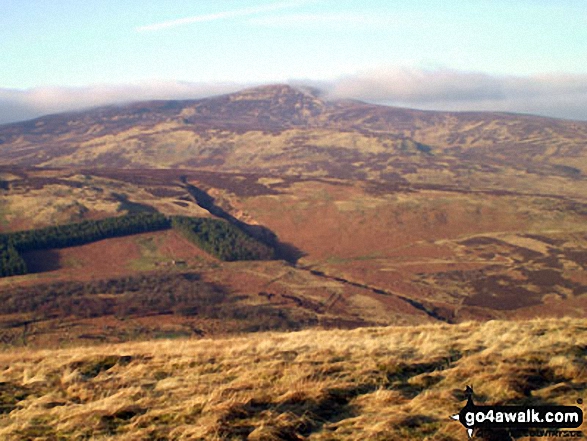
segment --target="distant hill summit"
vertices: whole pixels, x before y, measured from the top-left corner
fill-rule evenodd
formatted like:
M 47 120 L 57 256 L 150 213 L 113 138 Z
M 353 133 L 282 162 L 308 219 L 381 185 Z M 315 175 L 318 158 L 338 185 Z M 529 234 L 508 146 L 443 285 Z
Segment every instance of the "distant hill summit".
M 332 175 L 332 169 L 348 169 L 347 177 L 352 177 L 356 164 L 362 164 L 362 177 L 381 178 L 394 160 L 406 164 L 428 162 L 434 156 L 436 164 L 443 163 L 449 168 L 455 160 L 475 161 L 487 165 L 500 165 L 544 172 L 581 175 L 587 173 L 587 122 L 566 121 L 535 116 L 485 112 L 437 112 L 398 108 L 351 101 L 330 101 L 322 98 L 319 90 L 285 85 L 272 85 L 247 89 L 236 93 L 196 100 L 139 102 L 123 106 L 109 106 L 81 112 L 46 116 L 34 120 L 0 126 L 0 164 L 7 165 L 54 167 L 185 168 L 246 172 L 271 171 L 282 173 L 306 173 Z

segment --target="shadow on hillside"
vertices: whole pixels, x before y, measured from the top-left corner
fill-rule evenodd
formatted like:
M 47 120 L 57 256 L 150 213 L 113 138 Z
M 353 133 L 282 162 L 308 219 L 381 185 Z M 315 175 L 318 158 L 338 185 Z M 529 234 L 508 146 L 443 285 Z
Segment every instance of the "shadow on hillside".
M 357 385 L 344 388 L 328 389 L 316 397 L 300 394 L 294 395 L 280 402 L 257 400 L 253 399 L 246 403 L 238 403 L 230 406 L 220 420 L 221 426 L 219 433 L 224 439 L 247 439 L 255 427 L 253 422 L 258 420 L 260 414 L 277 414 L 282 416 L 280 424 L 268 425 L 263 432 L 264 439 L 302 440 L 314 433 L 321 432 L 324 426 L 329 423 L 334 423 L 356 416 L 355 409 L 350 403 L 352 399 L 358 396 L 373 392 L 377 388 L 372 385 Z
M 61 268 L 61 263 L 59 253 L 54 250 L 41 250 L 37 251 L 30 251 L 21 254 L 27 266 L 28 273 L 40 273 L 44 272 L 55 271 Z
M 265 226 L 248 224 L 236 218 L 222 208 L 215 204 L 215 199 L 203 190 L 193 185 L 187 183 L 187 179 L 184 176 L 182 180 L 186 189 L 194 200 L 197 205 L 208 211 L 215 216 L 224 219 L 261 242 L 273 248 L 276 253 L 276 258 L 284 260 L 292 264 L 296 264 L 299 259 L 305 255 L 303 251 L 291 244 L 280 241 L 275 233 Z
M 126 211 L 130 214 L 151 213 L 157 213 L 157 210 L 151 206 L 130 201 L 128 199 L 127 195 L 123 194 L 116 193 L 112 193 L 113 198 L 120 204 L 117 211 Z

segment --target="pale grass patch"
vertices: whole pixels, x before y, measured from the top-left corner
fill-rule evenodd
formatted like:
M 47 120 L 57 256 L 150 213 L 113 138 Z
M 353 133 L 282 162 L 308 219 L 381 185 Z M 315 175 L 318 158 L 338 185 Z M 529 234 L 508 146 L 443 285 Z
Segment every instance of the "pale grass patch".
M 380 412 L 382 408 L 398 404 L 398 403 L 407 401 L 399 391 L 380 388 L 373 392 L 359 397 L 355 400 L 355 404 L 361 406 L 365 413 L 376 413 Z
M 34 370 L 26 367 L 23 373 L 22 384 L 25 385 L 29 385 L 41 383 L 44 383 L 48 380 L 44 372 Z
M 553 371 L 556 376 L 567 378 L 576 378 L 577 380 L 587 378 L 587 360 L 583 357 L 567 357 L 561 355 L 553 357 L 549 362 L 548 365 Z
M 262 177 L 257 179 L 257 182 L 263 185 L 268 186 L 275 184 L 278 184 L 284 182 L 284 180 L 280 178 L 270 177 Z
M 541 241 L 516 235 L 499 235 L 498 238 L 503 241 L 516 246 L 524 248 L 541 253 L 547 255 L 549 251 L 550 247 L 548 245 Z

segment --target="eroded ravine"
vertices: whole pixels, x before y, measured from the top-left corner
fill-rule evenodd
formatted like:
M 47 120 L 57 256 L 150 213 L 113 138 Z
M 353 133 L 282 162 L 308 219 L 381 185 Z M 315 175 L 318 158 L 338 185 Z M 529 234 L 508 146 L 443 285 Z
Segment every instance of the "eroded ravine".
M 206 210 L 212 215 L 227 221 L 256 239 L 276 250 L 276 258 L 284 260 L 293 265 L 303 256 L 303 252 L 292 245 L 280 241 L 275 233 L 268 228 L 262 225 L 249 224 L 240 220 L 215 203 L 215 199 L 204 190 L 190 183 L 188 183 L 186 179 L 182 179 L 182 186 L 188 193 L 194 203 Z
M 393 297 L 406 303 L 436 320 L 450 323 L 452 318 L 443 316 L 433 307 L 424 304 L 413 299 L 408 298 L 395 293 L 365 284 L 351 281 L 339 276 L 333 276 L 306 266 L 299 265 L 298 260 L 303 256 L 303 252 L 290 244 L 280 242 L 276 234 L 265 226 L 248 224 L 238 219 L 215 203 L 215 199 L 202 189 L 182 179 L 182 187 L 188 192 L 194 203 L 206 210 L 214 216 L 224 219 L 255 238 L 260 241 L 272 247 L 276 250 L 277 258 L 284 260 L 299 270 L 307 272 L 316 277 L 341 283 L 347 285 L 367 290 L 375 294 Z

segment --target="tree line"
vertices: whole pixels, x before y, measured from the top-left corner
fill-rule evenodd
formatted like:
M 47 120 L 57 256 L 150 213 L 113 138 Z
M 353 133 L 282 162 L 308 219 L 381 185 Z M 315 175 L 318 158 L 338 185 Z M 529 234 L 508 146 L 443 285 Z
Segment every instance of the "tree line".
M 12 244 L 10 244 L 6 239 L 0 239 L 0 277 L 3 277 L 26 274 L 27 272 L 27 267 L 25 261 Z
M 250 236 L 228 222 L 223 220 L 207 218 L 194 218 L 177 216 L 172 218 L 172 226 L 203 250 L 224 261 L 252 260 L 270 260 L 275 258 L 275 253 L 273 249 Z
M 169 217 L 159 213 L 139 213 L 97 220 L 86 220 L 81 222 L 54 226 L 37 229 L 0 234 L 0 277 L 27 274 L 27 266 L 20 253 L 37 250 L 72 247 L 86 244 L 104 239 L 175 228 L 196 245 L 221 260 L 229 261 L 242 260 L 262 260 L 275 258 L 274 250 L 243 232 L 233 225 L 223 220 L 205 218 Z
M 159 213 L 141 213 L 109 218 L 98 220 L 86 220 L 81 222 L 47 227 L 43 228 L 3 234 L 2 237 L 19 252 L 45 249 L 62 248 L 81 245 L 109 238 L 167 229 L 171 226 L 170 219 Z

